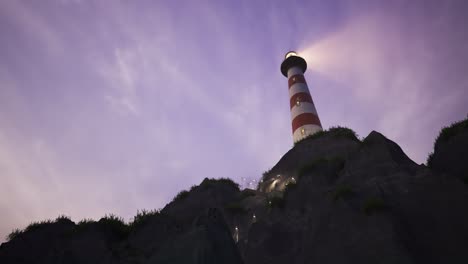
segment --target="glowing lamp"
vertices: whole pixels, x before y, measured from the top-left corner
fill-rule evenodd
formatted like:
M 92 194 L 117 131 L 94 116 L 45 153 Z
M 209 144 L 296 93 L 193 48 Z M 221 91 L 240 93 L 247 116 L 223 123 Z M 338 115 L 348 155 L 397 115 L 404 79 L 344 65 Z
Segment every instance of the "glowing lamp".
M 286 53 L 285 58 L 286 59 L 292 56 L 298 56 L 296 52 L 294 51 L 290 51 Z

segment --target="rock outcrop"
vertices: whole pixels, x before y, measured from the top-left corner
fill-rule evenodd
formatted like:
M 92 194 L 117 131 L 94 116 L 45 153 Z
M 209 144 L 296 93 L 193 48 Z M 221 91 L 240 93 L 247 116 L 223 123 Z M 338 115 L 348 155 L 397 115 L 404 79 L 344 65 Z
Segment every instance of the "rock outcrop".
M 430 167 L 436 172 L 449 175 L 454 176 L 468 183 L 468 164 L 467 160 L 468 154 L 468 119 L 463 121 L 455 123 L 448 127 L 443 128 L 434 145 L 434 152 L 430 157 L 428 161 Z
M 0 247 L 0 263 L 239 263 L 447 263 L 468 263 L 468 209 L 468 186 L 462 180 L 468 156 L 450 157 L 453 150 L 459 155 L 468 149 L 466 138 L 468 128 L 464 128 L 436 147 L 431 166 L 419 165 L 410 160 L 398 145 L 374 130 L 361 142 L 350 129 L 336 128 L 308 138 L 296 144 L 269 172 L 265 173 L 257 190 L 240 190 L 236 184 L 226 179 L 207 179 L 187 192 L 182 192 L 162 210 L 138 215 L 133 222 L 127 225 L 115 217 L 106 217 L 97 222 L 84 222 L 76 224 L 63 217 L 54 222 L 43 223 L 18 233 Z

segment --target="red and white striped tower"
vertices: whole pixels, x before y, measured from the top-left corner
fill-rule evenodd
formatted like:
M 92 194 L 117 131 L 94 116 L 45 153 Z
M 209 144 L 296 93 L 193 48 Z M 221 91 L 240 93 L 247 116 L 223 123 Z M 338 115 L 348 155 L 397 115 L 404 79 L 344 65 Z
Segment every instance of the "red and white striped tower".
M 285 58 L 281 65 L 281 71 L 284 76 L 288 78 L 289 94 L 293 136 L 293 141 L 297 142 L 302 139 L 319 131 L 322 131 L 322 127 L 314 104 L 304 77 L 304 73 L 307 68 L 307 63 L 303 58 L 298 56 L 296 52 L 292 51 L 286 53 Z

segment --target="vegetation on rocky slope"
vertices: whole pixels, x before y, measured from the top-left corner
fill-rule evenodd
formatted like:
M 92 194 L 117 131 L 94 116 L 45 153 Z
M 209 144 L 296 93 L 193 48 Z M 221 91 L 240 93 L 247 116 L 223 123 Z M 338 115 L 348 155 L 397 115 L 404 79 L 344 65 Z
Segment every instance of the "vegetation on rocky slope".
M 144 210 L 138 210 L 132 221 L 126 223 L 123 218 L 113 214 L 106 215 L 98 221 L 90 219 L 84 219 L 78 222 L 75 228 L 78 231 L 97 225 L 99 228 L 107 230 L 121 238 L 125 238 L 131 231 L 144 225 L 149 222 L 149 220 L 160 215 L 161 211 L 156 209 L 152 210 Z M 213 179 L 205 178 L 201 184 L 199 185 L 192 186 L 189 191 L 185 190 L 178 193 L 173 199 L 171 203 L 181 201 L 188 197 L 190 193 L 193 189 L 198 187 L 207 189 L 214 188 L 218 185 L 225 185 L 238 191 L 239 191 L 239 185 L 230 179 L 225 178 Z M 54 220 L 46 220 L 38 222 L 33 222 L 24 229 L 15 229 L 5 238 L 9 241 L 26 233 L 29 233 L 47 226 L 50 226 L 54 224 L 67 221 L 73 223 L 68 216 L 61 215 Z M 242 208 L 233 205 L 226 209 L 237 211 L 242 211 Z
M 316 133 L 306 137 L 299 141 L 295 143 L 295 145 L 311 140 L 322 137 L 328 135 L 335 137 L 341 137 L 348 138 L 355 141 L 360 142 L 360 141 L 356 132 L 351 129 L 346 127 L 336 126 L 337 127 L 332 127 L 327 130 L 320 131 Z
M 442 174 L 412 162 L 398 145 L 374 130 L 362 143 L 351 129 L 338 127 L 319 133 L 304 140 L 284 155 L 269 173 L 265 186 L 279 186 L 274 188 L 251 189 L 240 190 L 239 185 L 229 179 L 205 179 L 199 184 L 181 192 L 162 210 L 138 211 L 133 220 L 127 223 L 116 215 L 107 215 L 98 221 L 85 219 L 75 224 L 67 216 L 32 224 L 23 230 L 15 230 L 9 236 L 10 241 L 0 246 L 0 263 L 54 263 L 58 259 L 70 263 L 219 263 L 229 259 L 237 259 L 229 263 L 307 263 L 314 262 L 341 263 L 351 260 L 356 262 L 375 263 L 384 258 L 390 263 L 466 263 L 468 255 L 464 249 L 468 236 L 466 206 L 468 195 L 465 186 L 446 173 Z M 457 160 L 453 161 L 453 145 L 464 147 L 466 136 L 456 136 L 466 130 L 466 120 L 442 130 L 435 143 L 450 141 L 449 146 L 437 147 L 435 164 L 448 166 L 445 157 L 454 164 L 465 164 Z
M 43 227 L 53 225 L 51 224 L 59 223 L 67 221 L 71 221 L 69 217 L 67 216 L 61 215 L 54 220 L 47 219 L 49 220 L 45 220 L 38 222 L 34 222 L 28 225 L 24 230 L 20 229 L 14 229 L 11 233 L 7 235 L 6 239 L 9 241 L 12 240 L 17 237 L 26 233 L 29 233 L 39 229 Z
M 442 128 L 434 143 L 434 149 L 435 149 L 437 145 L 448 142 L 449 140 L 455 136 L 468 130 L 468 118 L 464 119 L 464 120 L 453 123 L 451 125 Z M 426 163 L 428 167 L 432 167 L 433 160 L 434 154 L 432 151 L 428 156 L 427 161 Z M 468 182 L 468 178 L 467 176 L 467 180 Z

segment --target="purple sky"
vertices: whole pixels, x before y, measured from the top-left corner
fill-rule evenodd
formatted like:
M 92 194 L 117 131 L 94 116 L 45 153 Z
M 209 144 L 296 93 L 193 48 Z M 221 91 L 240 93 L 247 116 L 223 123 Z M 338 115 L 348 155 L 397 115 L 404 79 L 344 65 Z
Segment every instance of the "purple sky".
M 242 177 L 254 179 L 273 166 L 292 145 L 287 81 L 281 74 L 279 68 L 285 52 L 295 48 L 307 59 L 309 66 L 306 77 L 324 128 L 339 125 L 352 127 L 361 137 L 376 129 L 398 143 L 409 156 L 418 163 L 424 162 L 441 127 L 466 117 L 468 110 L 468 8 L 464 1 L 277 1 L 97 1 L 74 0 L 27 1 L 3 0 L 0 6 L 0 242 L 14 227 L 25 227 L 28 223 L 65 214 L 77 221 L 84 218 L 98 218 L 107 213 L 115 213 L 129 220 L 138 210 L 163 207 L 179 191 L 199 183 L 205 177 L 228 177 L 240 182 Z

